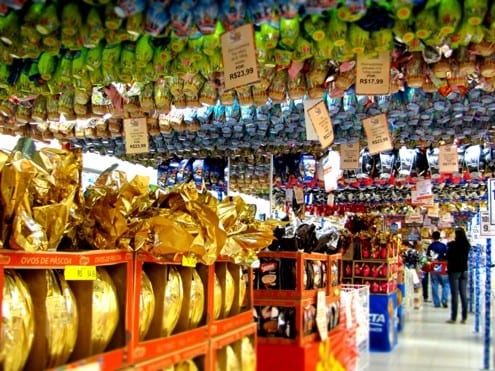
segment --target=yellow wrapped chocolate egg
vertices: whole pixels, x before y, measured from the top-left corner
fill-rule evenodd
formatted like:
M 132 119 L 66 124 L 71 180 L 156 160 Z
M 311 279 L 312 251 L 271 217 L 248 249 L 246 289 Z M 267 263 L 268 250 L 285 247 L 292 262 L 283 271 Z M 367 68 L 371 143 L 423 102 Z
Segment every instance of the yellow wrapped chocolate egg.
M 46 330 L 47 352 L 47 362 L 44 368 L 51 368 L 65 364 L 68 360 L 73 350 L 76 343 L 78 330 L 78 314 L 76 300 L 74 295 L 70 287 L 61 272 L 54 270 L 46 270 L 45 273 L 47 292 L 45 301 L 46 309 Z
M 34 336 L 35 326 L 34 321 L 32 300 L 27 286 L 18 273 L 12 270 L 5 270 L 4 275 L 2 306 L 2 319 L 0 335 L 0 369 L 5 370 L 19 370 L 23 369 L 31 349 Z
M 239 290 L 239 306 L 242 308 L 246 297 L 247 287 L 247 275 L 243 274 L 243 271 L 241 266 L 240 271 Z
M 92 324 L 91 338 L 92 350 L 91 354 L 98 354 L 104 352 L 112 337 L 119 321 L 119 310 L 117 294 L 113 280 L 104 267 L 97 267 L 97 272 L 96 279 L 93 283 L 92 308 Z
M 184 295 L 182 278 L 177 268 L 169 265 L 166 280 L 164 303 L 163 319 L 161 332 L 161 336 L 163 337 L 171 335 L 175 328 L 179 319 L 181 311 Z
M 189 328 L 196 328 L 200 322 L 202 318 L 204 311 L 205 296 L 204 287 L 202 280 L 197 271 L 194 268 L 192 271 L 192 277 L 190 291 L 189 317 Z
M 229 269 L 226 269 L 225 284 L 224 306 L 224 310 L 225 316 L 228 316 L 232 308 L 235 292 L 235 284 L 234 279 Z
M 252 341 L 249 337 L 244 337 L 241 341 L 241 355 L 242 371 L 256 371 L 256 356 L 254 347 Z
M 146 273 L 142 270 L 141 279 L 140 304 L 139 313 L 139 339 L 140 341 L 144 340 L 149 329 L 152 319 L 154 315 L 155 307 L 155 298 L 153 289 L 152 284 Z
M 175 371 L 199 371 L 199 369 L 193 360 L 188 360 L 180 363 L 175 366 Z
M 220 282 L 216 273 L 214 275 L 214 318 L 215 320 L 219 319 L 221 313 L 222 305 L 222 294 L 223 296 L 222 288 Z
M 226 348 L 226 367 L 225 371 L 236 371 L 241 370 L 239 359 L 231 345 L 227 345 Z

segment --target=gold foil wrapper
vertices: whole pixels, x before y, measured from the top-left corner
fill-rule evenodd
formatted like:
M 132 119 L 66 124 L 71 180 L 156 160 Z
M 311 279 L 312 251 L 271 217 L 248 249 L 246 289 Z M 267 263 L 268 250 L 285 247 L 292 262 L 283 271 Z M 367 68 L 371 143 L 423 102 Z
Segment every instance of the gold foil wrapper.
M 241 367 L 239 359 L 232 346 L 228 345 L 224 348 L 226 348 L 226 371 L 235 371 L 242 370 L 244 371 Z
M 187 360 L 177 364 L 175 367 L 175 371 L 199 371 L 199 369 L 198 367 L 193 360 Z
M 46 327 L 47 355 L 47 363 L 44 368 L 51 368 L 65 364 L 68 360 L 73 350 L 76 343 L 78 330 L 78 314 L 75 296 L 63 276 L 59 271 L 51 270 L 47 270 L 46 275 L 47 295 L 45 300 L 47 317 Z
M 149 278 L 146 273 L 142 270 L 141 279 L 140 304 L 139 309 L 139 339 L 140 341 L 144 340 L 148 331 L 155 312 L 155 298 L 153 289 L 152 284 Z
M 248 337 L 244 337 L 241 341 L 241 366 L 242 364 L 241 371 L 256 371 L 256 354 L 254 346 L 252 340 Z
M 115 286 L 111 277 L 104 267 L 97 267 L 97 275 L 96 279 L 93 283 L 92 308 L 92 317 L 91 346 L 92 354 L 98 354 L 104 352 L 110 341 L 116 329 L 119 319 L 119 310 L 117 294 Z
M 202 280 L 197 271 L 194 268 L 192 271 L 192 277 L 190 291 L 189 314 L 189 324 L 188 328 L 196 328 L 199 324 L 203 316 L 204 311 L 205 297 L 205 289 Z
M 26 284 L 17 272 L 10 270 L 4 270 L 4 276 L 2 306 L 2 320 L 0 334 L 0 369 L 7 371 L 15 371 L 23 369 L 28 357 L 33 343 L 35 327 L 33 311 L 34 311 L 32 300 Z
M 230 269 L 226 269 L 225 284 L 224 306 L 224 310 L 225 316 L 228 316 L 232 308 L 233 302 L 234 302 L 235 288 L 235 284 L 234 279 L 232 275 L 229 270 Z
M 252 210 L 249 205 L 245 203 L 241 197 L 238 196 L 234 197 L 229 197 L 217 205 L 217 211 L 220 222 L 227 234 L 227 238 L 220 253 L 223 256 L 229 256 L 238 264 L 249 265 L 257 259 L 257 252 L 265 248 L 270 245 L 274 238 L 273 234 L 274 224 L 270 222 L 261 222 L 255 220 Z
M 172 334 L 179 320 L 184 298 L 184 292 L 182 278 L 177 268 L 169 265 L 166 280 L 164 303 L 163 319 L 161 332 L 161 336 L 164 337 L 168 336 Z
M 223 297 L 222 287 L 218 278 L 217 274 L 215 272 L 214 277 L 214 319 L 216 320 L 220 318 L 222 306 L 222 295 Z
M 244 302 L 246 297 L 248 281 L 247 280 L 247 275 L 243 274 L 243 270 L 241 266 L 240 268 L 239 267 L 240 271 L 239 290 L 239 305 L 241 308 L 244 304 Z

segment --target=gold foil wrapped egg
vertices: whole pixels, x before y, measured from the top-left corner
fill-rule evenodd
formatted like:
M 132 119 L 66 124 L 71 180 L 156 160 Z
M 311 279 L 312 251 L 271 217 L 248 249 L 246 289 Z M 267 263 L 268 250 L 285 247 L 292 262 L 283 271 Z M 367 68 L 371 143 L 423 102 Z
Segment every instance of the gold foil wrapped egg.
M 244 337 L 241 341 L 241 354 L 242 371 L 256 371 L 256 356 L 254 347 L 252 341 L 249 337 Z
M 2 307 L 2 319 L 0 335 L 0 369 L 7 371 L 14 371 L 23 369 L 30 352 L 33 341 L 35 328 L 33 312 L 33 305 L 31 297 L 26 284 L 17 272 L 10 270 L 5 270 L 4 275 Z
M 216 273 L 214 275 L 214 318 L 215 320 L 219 319 L 221 313 L 222 305 L 222 294 L 223 296 L 222 288 L 220 282 Z
M 240 269 L 239 292 L 239 306 L 242 307 L 243 307 L 246 296 L 247 288 L 247 274 L 246 276 L 243 272 L 242 266 Z
M 169 265 L 166 280 L 164 303 L 163 320 L 162 324 L 161 335 L 163 337 L 171 335 L 175 328 L 179 319 L 181 311 L 184 295 L 182 278 L 176 267 Z
M 47 360 L 45 368 L 52 368 L 66 363 L 71 355 L 76 343 L 78 330 L 78 315 L 76 299 L 69 285 L 60 271 L 52 270 L 45 270 L 47 292 L 45 301 L 46 309 L 46 330 L 47 352 Z
M 229 269 L 226 269 L 225 284 L 224 306 L 224 310 L 225 316 L 228 316 L 232 308 L 235 292 L 235 284 L 234 279 Z
M 152 284 L 149 278 L 146 273 L 142 270 L 141 279 L 140 301 L 139 314 L 139 339 L 140 341 L 144 340 L 149 329 L 152 319 L 154 315 L 155 307 L 155 298 L 153 289 Z
M 202 318 L 204 311 L 205 296 L 204 287 L 202 280 L 197 271 L 194 268 L 192 271 L 192 277 L 190 291 L 189 316 L 189 328 L 196 328 L 200 322 Z
M 96 354 L 103 353 L 108 345 L 114 333 L 119 321 L 119 309 L 116 289 L 111 277 L 104 267 L 97 267 L 97 272 L 96 279 L 93 283 L 92 308 L 92 325 L 91 338 L 92 350 L 91 354 Z
M 226 371 L 236 371 L 241 370 L 239 359 L 231 345 L 227 345 L 226 348 Z
M 199 371 L 199 369 L 193 360 L 187 360 L 182 362 L 181 362 L 175 366 L 175 371 Z

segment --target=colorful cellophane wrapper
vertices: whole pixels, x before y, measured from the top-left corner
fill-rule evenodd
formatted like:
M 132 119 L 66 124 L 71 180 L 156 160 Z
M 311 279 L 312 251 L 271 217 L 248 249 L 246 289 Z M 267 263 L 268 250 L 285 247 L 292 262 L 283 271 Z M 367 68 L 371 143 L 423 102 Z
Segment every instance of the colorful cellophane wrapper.
M 233 303 L 236 289 L 234 279 L 229 269 L 226 270 L 225 283 L 224 308 L 225 317 L 226 316 L 228 316 L 232 308 Z
M 104 267 L 97 267 L 97 272 L 96 279 L 93 283 L 91 337 L 91 354 L 96 354 L 103 353 L 111 340 L 119 321 L 119 309 L 116 289 L 111 277 Z
M 198 367 L 193 360 L 188 360 L 181 362 L 176 365 L 175 366 L 174 370 L 177 371 L 199 371 L 199 369 Z
M 27 285 L 17 272 L 10 270 L 4 270 L 4 276 L 2 306 L 2 320 L 0 336 L 0 369 L 7 371 L 17 371 L 23 369 L 28 357 L 33 343 L 35 327 L 33 311 L 33 303 Z
M 78 330 L 78 314 L 75 296 L 63 276 L 61 272 L 53 270 L 45 270 L 47 293 L 45 301 L 46 309 L 46 330 L 47 352 L 47 363 L 44 368 L 50 368 L 59 366 L 67 362 L 73 350 L 76 343 Z
M 214 277 L 214 318 L 215 320 L 219 319 L 221 313 L 222 305 L 223 297 L 222 299 L 223 294 L 222 287 L 218 278 L 217 274 L 215 272 Z
M 226 366 L 225 370 L 228 371 L 236 371 L 241 370 L 241 367 L 239 358 L 236 354 L 232 346 L 228 344 L 225 348 L 226 354 Z
M 56 250 L 64 234 L 68 236 L 75 236 L 75 230 L 82 220 L 81 215 L 82 197 L 80 184 L 80 176 L 82 169 L 82 159 L 81 152 L 47 148 L 36 151 L 26 146 L 14 150 L 4 163 L 4 155 L 0 156 L 1 175 L 0 180 L 0 197 L 2 205 L 2 220 L 3 224 L 1 239 L 3 244 L 7 243 L 10 248 L 28 251 L 51 250 Z
M 248 337 L 244 337 L 241 341 L 241 357 L 242 371 L 256 371 L 256 356 L 254 346 L 252 340 Z
M 202 318 L 204 313 L 205 299 L 205 288 L 201 278 L 198 273 L 194 268 L 192 271 L 192 277 L 190 290 L 189 315 L 189 324 L 188 328 L 192 329 L 198 326 Z
M 140 304 L 139 311 L 139 339 L 140 341 L 144 340 L 151 324 L 154 315 L 155 309 L 155 297 L 151 281 L 147 275 L 144 271 L 142 271 L 141 278 Z
M 163 319 L 162 318 L 161 335 L 163 338 L 172 334 L 179 320 L 184 297 L 184 292 L 182 278 L 177 268 L 173 266 L 169 266 L 167 270 L 165 270 L 167 276 L 165 278 L 166 286 L 165 284 Z

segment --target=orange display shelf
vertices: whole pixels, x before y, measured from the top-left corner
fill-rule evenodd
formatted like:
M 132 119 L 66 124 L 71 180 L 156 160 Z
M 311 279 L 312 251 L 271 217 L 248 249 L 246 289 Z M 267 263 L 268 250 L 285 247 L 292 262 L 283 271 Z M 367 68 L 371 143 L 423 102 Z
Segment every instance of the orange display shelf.
M 79 316 L 78 334 L 76 344 L 67 364 L 55 369 L 74 368 L 81 365 L 98 364 L 99 369 L 105 371 L 120 368 L 126 363 L 129 352 L 128 334 L 131 328 L 132 320 L 131 316 L 133 280 L 133 253 L 121 250 L 57 252 L 46 251 L 30 252 L 0 249 L 0 284 L 3 288 L 4 274 L 5 269 L 15 269 L 24 273 L 25 279 L 32 290 L 33 301 L 35 305 L 44 305 L 43 298 L 44 289 L 40 285 L 41 270 L 48 269 L 66 269 L 71 266 L 102 267 L 106 268 L 116 288 L 117 300 L 120 314 L 117 327 L 105 351 L 98 354 L 91 354 L 91 322 L 92 294 L 93 280 L 72 280 L 68 281 L 76 299 Z M 38 336 L 35 333 L 35 337 L 27 365 L 32 370 L 40 368 L 45 360 L 46 342 L 44 335 Z M 37 322 L 37 328 L 44 328 L 45 314 L 37 311 L 34 316 Z M 0 302 L 3 298 L 0 289 Z M 0 316 L 2 308 L 0 304 Z

